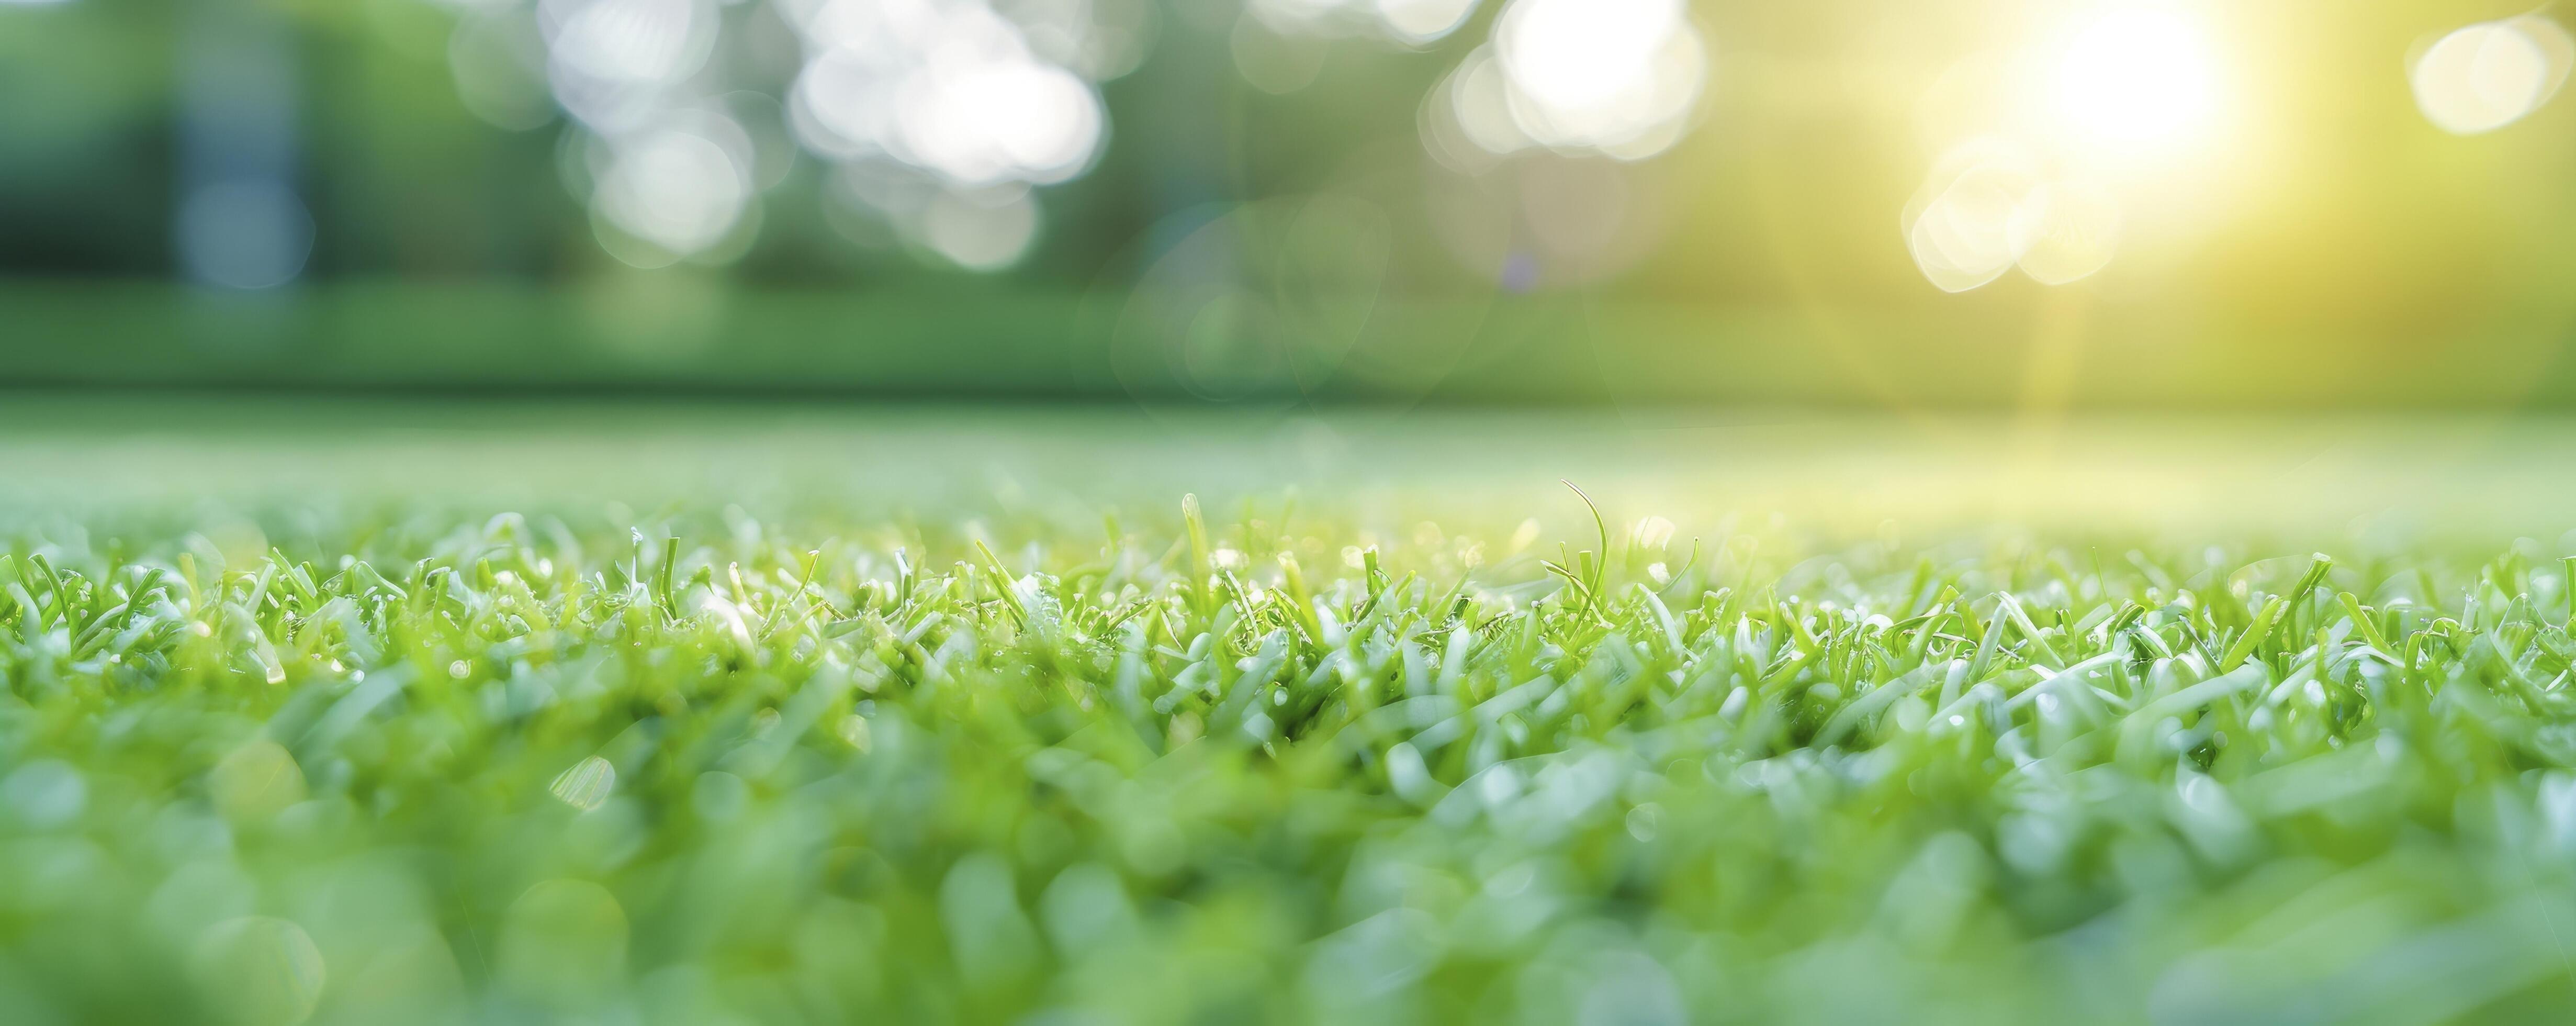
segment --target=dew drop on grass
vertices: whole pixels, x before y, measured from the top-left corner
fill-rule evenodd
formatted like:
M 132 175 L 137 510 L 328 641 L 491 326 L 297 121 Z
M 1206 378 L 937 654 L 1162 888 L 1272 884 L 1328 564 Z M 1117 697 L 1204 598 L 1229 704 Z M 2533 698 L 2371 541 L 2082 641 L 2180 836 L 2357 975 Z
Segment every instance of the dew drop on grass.
M 1643 803 L 1630 810 L 1625 819 L 1625 827 L 1631 837 L 1641 843 L 1652 843 L 1659 831 L 1661 812 L 1660 807 L 1653 803 Z
M 612 764 L 602 757 L 592 756 L 557 775 L 550 786 L 551 793 L 566 804 L 583 811 L 593 810 L 607 800 L 615 785 L 616 773 Z

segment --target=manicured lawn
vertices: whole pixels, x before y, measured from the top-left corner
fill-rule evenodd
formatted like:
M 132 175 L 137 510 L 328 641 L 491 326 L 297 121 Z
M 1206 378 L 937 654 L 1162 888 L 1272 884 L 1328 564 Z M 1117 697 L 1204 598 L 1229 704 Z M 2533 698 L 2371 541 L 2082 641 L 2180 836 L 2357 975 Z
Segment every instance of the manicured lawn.
M 20 480 L 0 578 L 0 1020 L 49 1021 L 1123 1022 L 2548 1021 L 2576 1008 L 2576 713 L 2566 551 L 2493 526 L 2551 515 L 2537 499 L 2465 530 L 2253 521 L 2200 494 L 2201 517 L 2124 524 L 2086 512 L 2088 477 L 2065 469 L 2020 491 L 2077 512 L 2011 519 L 1955 494 L 1916 496 L 1946 522 L 1883 521 L 1902 496 L 1848 483 L 1933 472 L 1878 456 L 1689 483 L 1662 429 L 1454 428 L 1391 434 L 1339 422 L 1225 436 L 1189 420 L 1113 430 L 1023 419 L 835 434 L 620 413 L 545 434 L 509 411 L 469 413 L 424 434 L 332 434 L 332 412 L 239 433 L 18 434 L 0 452 Z M 2256 466 L 2216 451 L 2172 463 L 2309 494 L 2312 520 L 2402 502 L 2381 477 L 2317 498 L 2314 450 Z M 734 494 L 680 494 L 704 467 L 645 488 L 564 456 L 645 468 L 736 453 L 778 475 Z M 1847 452 L 1877 428 L 1725 427 L 1711 451 Z M 1601 512 L 1544 473 L 1593 450 Z M 1314 467 L 1214 472 L 1227 453 L 1312 451 Z M 1459 466 L 1449 453 L 1540 437 L 1522 457 Z M 338 492 L 312 475 L 374 463 L 373 484 Z M 529 498 L 531 466 L 565 466 L 564 492 Z M 1140 452 L 1173 461 L 1159 471 L 1112 473 Z M 1813 513 L 1737 511 L 1791 495 Z M 1174 484 L 1228 482 L 1203 505 Z

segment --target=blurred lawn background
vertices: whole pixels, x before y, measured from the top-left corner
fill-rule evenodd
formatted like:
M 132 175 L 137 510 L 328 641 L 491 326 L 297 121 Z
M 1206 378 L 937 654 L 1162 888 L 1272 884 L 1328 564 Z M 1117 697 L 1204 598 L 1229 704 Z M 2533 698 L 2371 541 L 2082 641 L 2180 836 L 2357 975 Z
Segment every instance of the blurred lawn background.
M 2559 410 L 2574 402 L 2576 112 L 2551 100 L 2568 61 L 2548 28 L 2473 67 L 2503 121 L 2464 125 L 2424 94 L 2427 53 L 2454 29 L 2526 12 L 2493 0 L 2267 4 L 1611 3 L 1581 33 L 1543 32 L 1562 1 L 754 0 L 215 0 L 0 1 L 0 336 L 0 385 L 199 389 L 486 391 L 1110 400 L 1270 409 L 1334 403 L 1809 404 L 1861 409 Z M 2073 182 L 2118 204 L 2098 269 L 2053 286 L 2018 272 L 1952 295 L 1912 229 L 1963 158 L 2001 145 L 2038 181 Z M 2138 9 L 2172 33 L 2109 54 L 2137 77 L 2066 120 L 2099 25 Z M 1513 121 L 1478 127 L 1475 85 L 1509 90 Z M 986 136 L 905 137 L 910 115 Z M 1620 86 L 1639 53 L 1661 78 Z M 983 62 L 942 80 L 961 46 Z
M 20 398 L 0 407 L 0 517 L 46 531 L 153 536 L 177 521 L 255 519 L 281 530 L 402 510 L 481 515 L 529 509 L 623 525 L 718 511 L 785 523 L 919 522 L 1057 539 L 1089 539 L 1103 520 L 1169 517 L 1184 492 L 1227 515 L 1337 518 L 1393 543 L 1425 528 L 1580 539 L 1594 528 L 1588 508 L 1559 482 L 1577 480 L 1614 521 L 1665 516 L 1693 537 L 1778 536 L 1814 545 L 1978 539 L 2233 548 L 2300 561 L 2318 548 L 2351 555 L 2457 553 L 2482 558 L 2502 541 L 2576 554 L 2576 475 L 2557 472 L 2576 445 L 2576 422 L 2553 418 L 2373 412 L 2308 415 L 2109 413 L 2066 419 L 1991 414 L 1857 415 L 1845 411 L 1632 409 L 1390 409 L 1359 406 L 1251 418 L 1229 410 L 934 402 L 860 406 L 841 400 L 636 402 L 620 397 L 362 397 L 78 396 Z

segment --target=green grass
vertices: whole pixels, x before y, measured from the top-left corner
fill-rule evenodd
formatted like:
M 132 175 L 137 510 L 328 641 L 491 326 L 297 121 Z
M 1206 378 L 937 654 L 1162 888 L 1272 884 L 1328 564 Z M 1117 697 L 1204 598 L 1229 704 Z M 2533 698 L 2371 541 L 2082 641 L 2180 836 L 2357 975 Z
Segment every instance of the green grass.
M 1365 291 L 1341 297 L 1288 281 L 1258 289 L 1297 324 L 1302 347 L 1205 350 L 1184 333 L 1200 302 L 1189 288 L 1130 290 L 1113 270 L 1091 291 L 1014 277 L 875 278 L 871 286 L 742 287 L 713 272 L 625 271 L 544 284 L 348 278 L 307 281 L 290 293 L 222 294 L 180 284 L 132 280 L 0 279 L 0 382 L 12 387 L 300 389 L 316 396 L 488 389 L 615 394 L 635 388 L 684 395 L 1042 398 L 1164 402 L 1483 404 L 1583 409 L 1613 403 L 1819 404 L 1834 408 L 1973 411 L 2023 405 L 2210 411 L 2576 411 L 2576 363 L 2564 351 L 2559 305 L 2497 306 L 2478 318 L 2288 321 L 2188 304 L 2086 296 L 2053 307 L 2040 289 L 2015 287 L 1962 306 L 1925 287 L 1897 245 L 1881 250 L 1903 301 L 1662 299 L 1583 292 L 1491 296 L 1483 284 L 1452 294 Z M 1840 261 L 1818 284 L 1849 274 Z M 2495 281 L 2460 282 L 2472 294 Z
M 2576 652 L 2562 553 L 2529 541 L 2469 556 L 2434 543 L 2253 560 L 2245 547 L 1998 535 L 1820 544 L 1778 528 L 1565 519 L 1554 534 L 1515 510 L 1403 527 L 1333 498 L 1261 498 L 1202 517 L 1194 500 L 1090 524 L 966 504 L 937 515 L 678 509 L 619 521 L 592 508 L 495 515 L 397 503 L 236 514 L 16 516 L 0 569 L 0 1021 L 1106 1022 L 2559 1021 L 2576 1006 Z

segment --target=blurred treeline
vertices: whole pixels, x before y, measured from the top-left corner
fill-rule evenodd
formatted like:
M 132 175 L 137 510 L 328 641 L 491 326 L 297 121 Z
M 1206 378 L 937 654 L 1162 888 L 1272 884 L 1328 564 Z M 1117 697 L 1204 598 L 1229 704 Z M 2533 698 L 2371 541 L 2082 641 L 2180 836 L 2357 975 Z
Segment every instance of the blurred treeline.
M 2522 8 L 2479 0 L 2213 5 L 2204 9 L 2229 72 L 2228 133 L 2143 186 L 2117 258 L 2096 277 L 2054 290 L 2015 277 L 1957 296 L 1929 287 L 1908 257 L 1899 214 L 1945 148 L 1980 130 L 1974 114 L 1943 106 L 1959 73 L 2039 30 L 2028 4 L 1831 0 L 1794 5 L 1701 1 L 1690 6 L 1711 61 L 1688 136 L 1649 160 L 1527 152 L 1465 170 L 1432 159 L 1421 137 L 1423 98 L 1485 38 L 1502 4 L 1486 0 L 1454 34 L 1414 47 L 1363 37 L 1284 40 L 1312 73 L 1280 93 L 1246 80 L 1244 15 L 1234 0 L 1151 3 L 1151 43 L 1132 72 L 1097 84 L 1109 124 L 1095 165 L 1072 181 L 1038 188 L 1044 224 L 1026 257 L 1004 270 L 972 272 L 834 220 L 830 165 L 805 154 L 757 198 L 757 235 L 727 260 L 642 271 L 604 252 L 566 175 L 568 122 L 497 128 L 460 103 L 449 47 L 461 8 L 427 0 L 71 0 L 0 5 L 0 372 L 12 386 L 507 388 L 1072 397 L 1229 402 L 1722 400 L 1892 406 L 2553 406 L 2576 399 L 2565 351 L 2576 316 L 2576 131 L 2564 101 L 2487 136 L 2442 134 L 2410 102 L 2405 62 L 2427 37 Z M 238 8 L 277 28 L 292 83 L 291 175 L 312 219 L 311 255 L 290 284 L 246 293 L 190 284 L 172 255 L 192 52 Z M 750 53 L 731 56 L 747 90 L 782 95 L 794 68 L 763 71 Z M 758 21 L 764 0 L 724 6 L 728 27 Z

